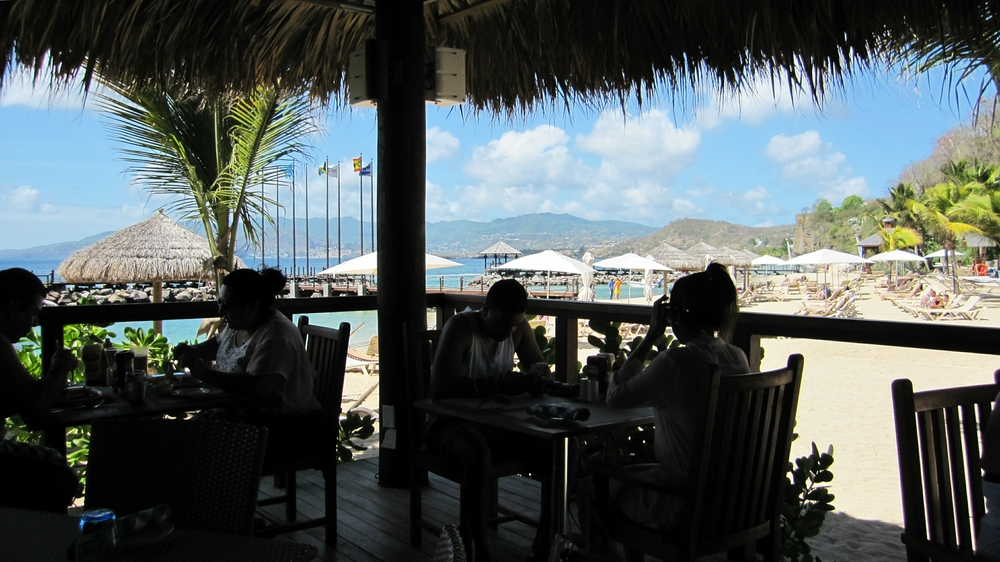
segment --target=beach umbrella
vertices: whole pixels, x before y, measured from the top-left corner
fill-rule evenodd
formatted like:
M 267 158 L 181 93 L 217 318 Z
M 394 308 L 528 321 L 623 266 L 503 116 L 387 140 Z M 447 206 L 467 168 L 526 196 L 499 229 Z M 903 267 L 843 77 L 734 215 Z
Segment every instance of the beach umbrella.
M 771 255 L 766 255 L 753 259 L 751 262 L 752 265 L 769 265 L 773 266 L 778 265 L 786 265 L 786 261 L 778 257 Z
M 214 280 L 213 260 L 207 239 L 181 226 L 166 216 L 161 210 L 144 221 L 120 230 L 91 245 L 76 251 L 57 267 L 57 274 L 69 283 L 151 283 L 153 291 L 152 302 L 162 302 L 162 281 Z M 162 333 L 162 321 L 154 321 L 154 330 Z M 235 265 L 239 268 L 246 268 L 245 264 L 237 256 Z
M 377 251 L 347 261 L 319 272 L 317 275 L 377 275 Z M 425 254 L 425 269 L 429 270 L 461 266 L 462 264 L 448 259 L 429 254 Z
M 952 256 L 964 256 L 965 254 L 961 252 L 954 250 L 946 251 L 948 250 L 941 249 L 925 256 L 925 258 L 943 258 L 947 255 Z
M 686 271 L 698 271 L 704 269 L 704 265 L 701 258 L 694 258 L 687 253 L 667 243 L 663 243 L 651 251 L 649 255 L 653 256 L 654 260 L 662 264 L 669 266 L 675 270 Z
M 559 273 L 581 275 L 594 272 L 593 268 L 578 260 L 551 250 L 547 250 L 516 259 L 496 267 L 495 270 L 522 271 L 535 271 L 548 273 L 547 284 L 547 297 L 550 296 L 549 282 L 552 273 Z
M 789 265 L 824 265 L 854 263 L 872 263 L 871 261 L 856 255 L 829 249 L 823 249 L 794 257 L 785 263 Z
M 594 275 L 593 272 L 586 272 L 582 274 L 582 287 L 578 295 L 578 300 L 590 302 L 594 301 L 595 297 L 595 293 L 592 287 L 594 279 Z M 582 262 L 588 266 L 592 266 L 595 258 L 593 254 L 588 251 L 582 257 Z
M 672 271 L 674 270 L 649 258 L 644 258 L 634 253 L 628 253 L 599 261 L 593 264 L 596 267 L 605 269 L 624 270 L 628 270 L 630 274 L 628 278 L 627 289 L 627 302 L 630 302 L 631 288 L 631 272 L 634 270 L 649 270 Z
M 925 261 L 924 257 L 913 253 L 897 249 L 872 256 L 869 259 L 876 262 L 890 262 L 894 263 L 902 261 Z M 888 272 L 888 282 L 891 286 L 892 274 L 892 266 L 890 266 Z
M 651 303 L 653 299 L 653 285 L 654 269 L 650 268 L 644 269 L 643 292 L 647 304 Z M 652 256 L 647 254 L 646 259 L 652 260 Z M 664 290 L 666 290 L 666 280 L 664 275 Z

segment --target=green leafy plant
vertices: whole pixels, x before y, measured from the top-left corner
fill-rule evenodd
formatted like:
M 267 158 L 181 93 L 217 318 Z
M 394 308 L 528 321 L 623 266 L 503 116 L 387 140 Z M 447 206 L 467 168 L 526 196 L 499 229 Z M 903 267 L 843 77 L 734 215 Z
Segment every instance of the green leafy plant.
M 796 459 L 787 465 L 788 474 L 784 500 L 781 509 L 781 554 L 783 558 L 792 562 L 812 562 L 814 558 L 806 539 L 817 536 L 825 520 L 826 514 L 835 509 L 832 502 L 835 498 L 826 484 L 833 480 L 833 474 L 830 468 L 834 461 L 832 444 L 825 453 L 821 453 L 813 442 L 811 454 Z M 816 562 L 821 562 L 820 558 L 815 558 Z M 799 436 L 794 433 L 793 440 Z
M 368 448 L 355 441 L 361 441 L 370 437 L 374 434 L 374 421 L 370 415 L 360 416 L 357 412 L 349 411 L 344 419 L 340 420 L 337 448 L 339 463 L 349 462 L 353 460 L 353 451 L 363 451 Z
M 132 347 L 144 347 L 148 348 L 148 364 L 151 369 L 161 373 L 165 362 L 170 360 L 173 352 L 173 347 L 163 335 L 151 330 L 147 332 L 144 328 L 135 329 L 131 327 L 126 327 L 124 331 L 124 335 L 126 339 L 125 343 Z

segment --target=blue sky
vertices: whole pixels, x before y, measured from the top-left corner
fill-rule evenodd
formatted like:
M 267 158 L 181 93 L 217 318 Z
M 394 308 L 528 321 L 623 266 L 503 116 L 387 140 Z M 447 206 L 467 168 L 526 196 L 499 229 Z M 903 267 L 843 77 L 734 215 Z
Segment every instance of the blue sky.
M 889 76 L 861 80 L 840 97 L 827 102 L 820 113 L 809 100 L 792 100 L 786 91 L 775 97 L 769 84 L 733 100 L 710 99 L 676 111 L 668 99 L 623 113 L 620 108 L 529 116 L 512 122 L 487 116 L 467 116 L 457 109 L 427 107 L 427 220 L 487 220 L 536 212 L 568 213 L 589 219 L 621 219 L 658 227 L 683 217 L 723 220 L 748 225 L 793 224 L 795 214 L 823 197 L 838 205 L 847 194 L 881 198 L 908 164 L 928 156 L 940 134 L 960 124 L 967 108 L 940 101 L 940 80 L 925 80 L 917 84 Z M 147 197 L 133 186 L 93 100 L 83 106 L 80 96 L 69 92 L 55 97 L 16 78 L 0 95 L 0 249 L 19 248 L 73 240 L 136 223 L 154 212 L 164 202 Z M 349 167 L 350 158 L 363 153 L 366 162 L 376 155 L 375 109 L 346 108 L 326 112 L 321 119 L 323 132 L 314 139 L 315 152 L 297 181 L 301 189 L 308 173 L 311 217 L 325 217 L 325 185 L 315 170 L 324 157 Z M 345 172 L 342 183 L 344 215 L 358 216 L 358 177 Z

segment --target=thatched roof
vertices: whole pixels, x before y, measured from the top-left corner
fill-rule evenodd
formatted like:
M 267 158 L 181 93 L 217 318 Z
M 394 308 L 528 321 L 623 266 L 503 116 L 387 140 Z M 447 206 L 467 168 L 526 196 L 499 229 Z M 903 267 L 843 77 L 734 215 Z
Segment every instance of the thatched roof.
M 521 255 L 522 253 L 508 244 L 502 241 L 500 241 L 479 253 L 487 256 L 492 255 Z
M 899 2 L 840 0 L 734 2 L 730 0 L 685 0 L 636 2 L 629 0 L 428 0 L 423 3 L 427 45 L 465 49 L 468 98 L 473 109 L 500 113 L 530 110 L 540 103 L 558 105 L 565 100 L 593 104 L 617 103 L 636 94 L 641 100 L 664 88 L 703 92 L 714 90 L 728 93 L 788 76 L 787 83 L 811 94 L 842 86 L 852 74 L 879 68 L 888 56 L 914 40 L 945 37 L 974 42 L 998 35 L 1000 4 L 995 0 L 906 0 Z M 164 82 L 170 76 L 218 95 L 262 85 L 305 86 L 317 99 L 346 101 L 345 76 L 351 54 L 375 35 L 374 2 L 345 0 L 15 0 L 0 3 L 0 79 L 16 63 L 40 70 L 50 58 L 53 72 L 64 79 L 81 68 L 98 69 L 115 80 Z
M 704 268 L 704 264 L 702 260 L 693 258 L 685 252 L 678 249 L 666 243 L 661 244 L 649 252 L 649 253 L 656 261 L 673 269 L 681 271 L 697 271 Z
M 69 283 L 129 283 L 210 279 L 213 274 L 208 243 L 206 239 L 179 225 L 158 211 L 147 220 L 118 231 L 91 245 L 77 251 L 59 265 L 56 273 Z M 245 267 L 241 260 L 237 259 L 237 267 Z

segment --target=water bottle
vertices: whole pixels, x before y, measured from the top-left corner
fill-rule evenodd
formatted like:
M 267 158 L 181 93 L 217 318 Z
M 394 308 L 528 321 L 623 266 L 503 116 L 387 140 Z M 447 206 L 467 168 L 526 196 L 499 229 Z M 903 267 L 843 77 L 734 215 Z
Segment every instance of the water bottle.
M 114 511 L 109 509 L 96 509 L 83 512 L 79 524 L 79 534 L 76 542 L 75 557 L 76 562 L 109 562 L 113 560 L 115 551 L 117 547 L 117 536 L 116 519 Z

